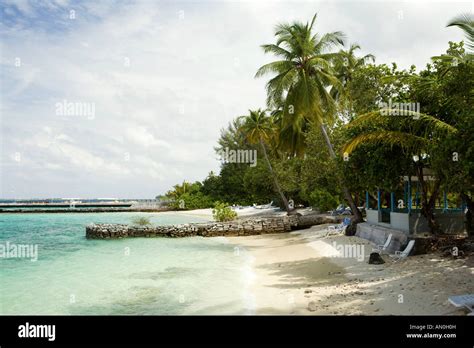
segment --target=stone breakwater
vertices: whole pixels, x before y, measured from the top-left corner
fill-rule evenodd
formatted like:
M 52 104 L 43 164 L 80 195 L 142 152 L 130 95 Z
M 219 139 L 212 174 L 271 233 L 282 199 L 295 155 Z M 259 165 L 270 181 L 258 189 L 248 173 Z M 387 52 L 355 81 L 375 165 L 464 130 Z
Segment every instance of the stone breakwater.
M 91 239 L 112 239 L 130 237 L 181 237 L 202 236 L 206 237 L 225 236 L 242 236 L 264 234 L 288 232 L 296 228 L 298 224 L 298 220 L 296 216 L 283 216 L 285 217 L 265 218 L 242 220 L 238 220 L 226 222 L 193 223 L 177 225 L 151 226 L 141 226 L 122 224 L 94 224 L 86 226 L 86 238 Z

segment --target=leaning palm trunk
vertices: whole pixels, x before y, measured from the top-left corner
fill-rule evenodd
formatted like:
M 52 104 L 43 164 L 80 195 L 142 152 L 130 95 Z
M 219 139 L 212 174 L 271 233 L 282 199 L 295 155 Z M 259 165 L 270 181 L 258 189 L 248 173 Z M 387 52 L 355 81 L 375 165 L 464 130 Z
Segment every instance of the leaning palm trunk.
M 349 190 L 344 182 L 344 180 L 337 175 L 337 178 L 342 188 L 344 197 L 353 213 L 354 217 L 354 222 L 362 222 L 363 220 L 362 214 L 355 203 Z M 327 145 L 330 155 L 331 159 L 336 159 L 336 155 L 333 147 L 328 135 L 324 124 L 321 124 L 321 131 L 323 135 Z
M 272 167 L 268 157 L 264 143 L 261 138 L 260 140 L 260 144 L 262 148 L 264 156 L 268 166 L 271 175 L 273 180 L 274 186 L 280 197 L 287 212 L 289 212 L 293 209 L 290 209 L 288 201 L 282 191 Z

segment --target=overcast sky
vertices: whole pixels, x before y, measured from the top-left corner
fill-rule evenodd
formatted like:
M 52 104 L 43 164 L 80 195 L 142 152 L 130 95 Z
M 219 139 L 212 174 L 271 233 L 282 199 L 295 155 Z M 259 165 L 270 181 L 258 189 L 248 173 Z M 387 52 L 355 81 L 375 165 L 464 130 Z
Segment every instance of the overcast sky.
M 263 54 L 259 45 L 273 42 L 273 29 L 277 23 L 296 19 L 307 21 L 317 12 L 316 31 L 344 31 L 349 42 L 358 42 L 362 48 L 361 54 L 373 53 L 377 63 L 397 62 L 400 67 L 424 67 L 431 57 L 445 52 L 449 41 L 462 41 L 462 34 L 456 28 L 445 28 L 447 21 L 457 14 L 473 10 L 473 2 L 385 1 L 281 1 L 187 1 L 183 2 L 143 1 L 80 1 L 57 0 L 38 1 L 2 0 L 0 7 L 1 19 L 0 70 L 1 154 L 0 198 L 67 197 L 85 198 L 89 197 L 152 198 L 182 181 L 203 180 L 211 170 L 219 172 L 219 164 L 213 150 L 222 128 L 234 117 L 245 114 L 249 108 L 265 107 L 265 79 L 253 79 L 257 68 L 273 58 Z

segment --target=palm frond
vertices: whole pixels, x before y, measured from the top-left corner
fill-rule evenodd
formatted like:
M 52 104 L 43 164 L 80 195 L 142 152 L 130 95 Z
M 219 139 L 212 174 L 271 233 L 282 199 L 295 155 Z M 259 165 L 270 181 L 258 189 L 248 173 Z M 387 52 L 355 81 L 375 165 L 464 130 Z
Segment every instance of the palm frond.
M 312 30 L 317 17 L 317 13 L 315 13 L 310 23 L 309 27 L 309 31 L 311 31 Z
M 343 46 L 345 42 L 345 37 L 346 37 L 344 33 L 340 31 L 335 31 L 337 32 L 328 33 L 324 34 L 321 38 L 317 43 L 314 48 L 316 52 L 321 53 L 330 48 L 335 47 L 340 45 Z
M 408 151 L 419 151 L 424 148 L 429 144 L 429 140 L 425 138 L 403 132 L 395 131 L 377 131 L 359 135 L 354 138 L 348 143 L 343 146 L 342 153 L 350 154 L 360 146 L 364 144 L 380 145 L 381 144 L 393 146 L 398 146 Z
M 264 44 L 266 45 L 261 45 L 264 51 L 264 53 L 271 53 L 277 56 L 281 56 L 285 58 L 286 59 L 291 59 L 292 55 L 290 52 L 283 48 L 274 44 Z
M 404 110 L 404 116 L 389 116 L 399 110 L 382 109 L 382 110 L 373 111 L 359 116 L 347 125 L 347 127 L 366 126 L 387 126 L 387 122 L 396 118 L 405 123 L 413 125 L 417 129 L 423 128 L 431 131 L 436 131 L 452 133 L 456 133 L 458 129 L 432 116 L 422 113 L 406 110 Z
M 474 15 L 470 13 L 465 13 L 458 16 L 454 18 L 448 23 L 447 27 L 456 26 L 460 28 L 464 33 L 467 41 L 466 45 L 472 52 L 474 49 Z
M 257 72 L 255 76 L 256 78 L 260 77 L 269 73 L 280 73 L 293 67 L 293 63 L 291 61 L 283 60 L 279 60 L 281 61 L 277 61 L 266 64 L 260 67 Z

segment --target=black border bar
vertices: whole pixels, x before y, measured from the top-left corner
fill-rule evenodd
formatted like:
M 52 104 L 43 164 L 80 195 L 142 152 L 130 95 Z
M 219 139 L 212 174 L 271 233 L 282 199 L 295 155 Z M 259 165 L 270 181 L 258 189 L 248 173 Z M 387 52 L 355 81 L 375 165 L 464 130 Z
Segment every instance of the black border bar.
M 436 346 L 441 345 L 473 347 L 474 339 L 474 317 L 464 316 L 0 316 L 0 344 L 1 348 L 13 346 L 56 346 L 68 344 L 83 345 L 111 345 L 123 344 L 135 346 L 147 343 L 162 345 L 173 345 L 182 344 L 195 346 L 200 344 L 211 345 L 282 344 L 292 346 L 307 344 L 314 347 L 315 343 L 329 345 L 397 345 Z M 55 325 L 55 340 L 51 342 L 46 338 L 22 338 L 18 337 L 19 327 L 27 322 L 31 325 Z M 455 334 L 456 338 L 408 338 L 406 334 L 427 333 Z

